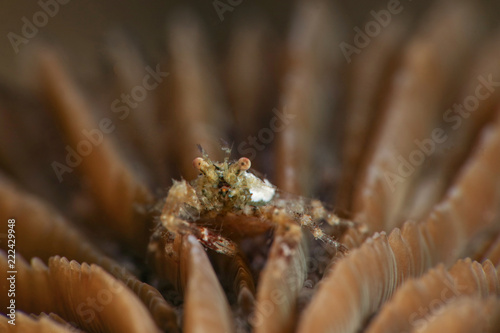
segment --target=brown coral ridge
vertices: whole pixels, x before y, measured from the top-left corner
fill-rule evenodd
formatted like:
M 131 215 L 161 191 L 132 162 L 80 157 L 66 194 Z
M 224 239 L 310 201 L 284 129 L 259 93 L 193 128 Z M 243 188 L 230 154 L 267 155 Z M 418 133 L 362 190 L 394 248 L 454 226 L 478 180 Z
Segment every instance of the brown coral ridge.
M 443 332 L 455 332 L 459 333 L 464 332 L 498 332 L 500 328 L 500 324 L 499 320 L 500 314 L 500 303 L 498 297 L 490 297 L 486 299 L 478 297 L 462 297 L 446 305 L 438 315 L 432 316 L 426 324 L 412 331 L 413 332 L 424 332 L 428 333 Z
M 68 322 L 76 323 L 76 325 L 87 331 L 120 332 L 139 332 L 145 330 L 151 332 L 160 332 L 147 309 L 125 284 L 117 280 L 96 265 L 80 264 L 57 256 L 50 259 L 48 267 L 38 259 L 33 259 L 29 265 L 21 256 L 16 257 L 17 278 L 16 283 L 16 303 L 28 313 L 56 313 Z M 0 256 L 2 272 L 8 271 L 6 253 Z
M 35 317 L 19 312 L 16 315 L 16 322 L 17 327 L 21 327 L 24 332 L 56 333 L 84 333 L 82 331 L 69 324 L 57 315 L 52 314 L 48 315 L 44 314 Z M 18 330 L 15 325 L 8 324 L 8 318 L 1 316 L 0 319 L 0 327 L 3 332 L 17 332 Z
M 483 264 L 467 259 L 466 260 L 460 260 L 447 271 L 443 265 L 439 265 L 419 278 L 407 281 L 395 294 L 391 300 L 384 304 L 380 312 L 369 325 L 367 332 L 402 332 L 414 330 L 421 330 L 429 322 L 431 317 L 436 316 L 450 303 L 461 302 L 460 298 L 479 297 L 486 301 L 488 297 L 498 297 L 500 293 L 499 273 L 488 259 Z
M 140 208 L 153 203 L 153 197 L 146 185 L 124 160 L 117 148 L 111 140 L 102 138 L 100 143 L 88 143 L 93 146 L 90 154 L 77 163 L 77 169 L 88 178 L 91 184 L 89 188 L 92 196 L 95 201 L 106 216 L 105 222 L 109 228 L 121 235 L 120 239 L 127 243 L 130 248 L 141 253 L 148 239 L 147 216 Z M 67 141 L 71 146 L 76 147 L 83 142 L 89 142 L 84 132 L 104 134 L 109 132 L 112 124 L 110 118 L 104 118 L 99 121 L 95 120 L 90 107 L 64 67 L 58 55 L 52 49 L 42 48 L 39 52 L 39 61 L 40 81 L 53 114 L 53 118 L 59 122 Z
M 99 265 L 112 275 L 127 285 L 143 302 L 149 309 L 158 326 L 164 329 L 174 330 L 176 326 L 176 319 L 172 308 L 155 288 L 140 281 L 128 270 L 117 262 L 105 255 L 50 205 L 35 197 L 22 191 L 6 178 L 0 174 L 0 217 L 6 220 L 13 215 L 20 221 L 30 221 L 30 224 L 18 223 L 15 228 L 17 245 L 16 250 L 27 258 L 38 258 L 45 261 L 55 255 L 62 255 L 71 260 Z M 6 242 L 0 248 L 7 252 Z M 29 311 L 21 306 L 20 310 Z
M 408 159 L 415 150 L 415 140 L 437 137 L 434 142 L 442 142 L 441 138 L 445 133 L 440 124 L 441 112 L 449 102 L 446 98 L 455 87 L 456 81 L 460 81 L 459 69 L 470 60 L 471 54 L 478 41 L 478 35 L 468 34 L 470 27 L 463 22 L 475 27 L 481 18 L 476 8 L 471 3 L 463 1 L 453 4 L 443 1 L 435 3 L 432 9 L 426 16 L 427 21 L 410 40 L 401 57 L 401 64 L 394 76 L 402 80 L 397 83 L 393 82 L 384 105 L 383 118 L 373 138 L 371 149 L 365 156 L 364 168 L 358 175 L 357 187 L 353 196 L 353 219 L 366 224 L 374 231 L 388 231 L 400 226 L 407 219 L 421 220 L 442 196 L 447 187 L 433 180 L 442 178 L 431 177 L 431 184 L 427 184 L 425 176 L 429 171 L 425 168 L 426 163 L 411 165 L 412 170 L 401 174 L 402 159 Z M 420 198 L 418 190 L 421 183 L 426 192 Z M 443 41 L 449 42 L 453 40 L 453 46 L 447 46 Z M 430 154 L 433 159 L 440 154 Z
M 352 252 L 349 257 L 339 262 L 333 271 L 325 278 L 324 282 L 301 318 L 298 331 L 307 331 L 312 327 L 319 332 L 328 330 L 337 331 L 353 331 L 359 328 L 362 322 L 379 309 L 380 305 L 387 301 L 401 284 L 410 277 L 418 276 L 438 263 L 450 264 L 464 253 L 471 240 L 471 236 L 492 227 L 499 217 L 500 183 L 500 176 L 497 172 L 500 168 L 500 123 L 498 118 L 496 123 L 485 128 L 473 155 L 469 159 L 443 201 L 435 207 L 428 218 L 420 224 L 410 222 L 405 224 L 402 230 L 396 229 L 388 236 L 378 235 L 365 242 L 359 249 Z M 329 309 L 329 315 L 324 314 L 325 309 Z

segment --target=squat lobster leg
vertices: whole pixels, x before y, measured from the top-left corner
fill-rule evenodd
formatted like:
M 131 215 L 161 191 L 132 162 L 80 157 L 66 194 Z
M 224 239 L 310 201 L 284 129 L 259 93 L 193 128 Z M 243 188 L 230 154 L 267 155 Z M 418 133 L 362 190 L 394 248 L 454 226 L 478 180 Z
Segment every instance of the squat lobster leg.
M 307 228 L 311 233 L 315 239 L 322 241 L 343 254 L 348 254 L 348 249 L 343 244 L 337 241 L 331 236 L 327 234 L 313 221 L 309 215 L 304 215 L 300 220 L 301 226 Z
M 191 235 L 195 236 L 204 246 L 217 252 L 231 256 L 235 255 L 237 251 L 237 247 L 235 243 L 221 236 L 205 227 L 199 226 L 188 220 L 195 220 L 198 216 L 194 216 L 190 209 L 191 208 L 196 212 L 199 208 L 199 201 L 192 187 L 188 185 L 185 180 L 180 182 L 175 182 L 168 194 L 160 219 L 163 226 L 168 230 L 174 234 Z
M 168 230 L 175 234 L 191 235 L 195 236 L 202 245 L 206 247 L 219 253 L 224 254 L 230 256 L 234 256 L 238 253 L 238 248 L 236 244 L 232 241 L 205 227 L 199 226 L 193 223 L 188 222 L 174 217 L 173 224 L 170 224 Z

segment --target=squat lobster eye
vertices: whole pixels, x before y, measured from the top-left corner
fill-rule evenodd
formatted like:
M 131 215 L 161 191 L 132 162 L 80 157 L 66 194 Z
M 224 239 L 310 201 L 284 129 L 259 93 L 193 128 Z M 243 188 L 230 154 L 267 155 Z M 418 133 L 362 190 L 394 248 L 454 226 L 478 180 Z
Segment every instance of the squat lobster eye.
M 248 158 L 244 157 L 243 157 L 239 159 L 237 163 L 238 163 L 239 169 L 244 171 L 247 170 L 251 167 L 251 162 Z
M 202 171 L 206 166 L 207 168 L 208 164 L 203 158 L 199 157 L 198 157 L 193 160 L 193 164 L 194 168 L 200 171 Z

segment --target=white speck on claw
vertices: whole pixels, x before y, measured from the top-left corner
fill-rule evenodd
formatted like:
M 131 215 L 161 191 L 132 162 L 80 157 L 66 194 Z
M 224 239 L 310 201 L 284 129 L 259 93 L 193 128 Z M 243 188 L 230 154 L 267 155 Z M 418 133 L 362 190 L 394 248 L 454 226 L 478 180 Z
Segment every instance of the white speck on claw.
M 276 190 L 274 186 L 266 179 L 263 181 L 254 175 L 250 173 L 245 173 L 249 184 L 251 184 L 249 190 L 252 196 L 252 202 L 257 203 L 266 203 L 272 200 L 275 194 Z

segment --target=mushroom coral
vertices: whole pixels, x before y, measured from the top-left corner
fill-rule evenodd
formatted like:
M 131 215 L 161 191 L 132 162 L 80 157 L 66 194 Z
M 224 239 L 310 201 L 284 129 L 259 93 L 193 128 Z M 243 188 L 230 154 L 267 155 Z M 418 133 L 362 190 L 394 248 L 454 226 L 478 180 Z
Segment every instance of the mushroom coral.
M 348 26 L 331 1 L 296 1 L 286 39 L 281 37 L 257 15 L 235 23 L 223 54 L 210 49 L 209 36 L 197 16 L 187 10 L 175 12 L 167 21 L 166 53 L 153 66 L 124 32 L 110 32 L 103 48 L 102 80 L 84 83 L 74 75 L 61 50 L 47 43 L 32 43 L 23 61 L 30 70 L 31 89 L 0 88 L 0 233 L 6 237 L 0 241 L 0 328 L 7 332 L 371 332 L 498 331 L 500 326 L 499 275 L 500 253 L 500 67 L 498 63 L 500 34 L 482 2 L 436 0 L 422 13 L 393 15 L 362 47 L 348 44 L 344 32 Z M 267 175 L 287 204 L 301 212 L 306 204 L 322 212 L 334 211 L 347 225 L 323 224 L 324 230 L 347 248 L 348 252 L 332 251 L 305 228 L 271 228 L 268 222 L 232 214 L 203 217 L 200 223 L 211 232 L 233 238 L 238 250 L 230 257 L 203 247 L 194 235 L 175 234 L 157 226 L 171 178 L 192 180 L 197 175 L 191 161 L 198 156 L 196 145 L 201 144 L 215 162 L 223 158 L 217 141 L 221 138 L 236 144 L 232 151 L 250 159 L 254 167 Z M 15 218 L 15 324 L 8 315 L 11 262 L 7 220 Z M 175 197 L 184 203 L 181 192 Z

